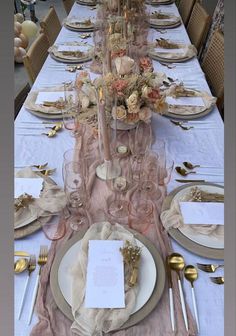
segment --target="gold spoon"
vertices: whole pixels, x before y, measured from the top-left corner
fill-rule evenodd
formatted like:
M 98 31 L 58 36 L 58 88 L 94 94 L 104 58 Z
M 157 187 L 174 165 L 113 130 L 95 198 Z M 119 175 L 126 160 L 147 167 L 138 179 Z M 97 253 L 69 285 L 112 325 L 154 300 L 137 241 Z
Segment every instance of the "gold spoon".
M 14 272 L 17 273 L 17 274 L 22 272 L 27 269 L 28 265 L 28 261 L 29 263 L 28 259 L 24 258 L 21 258 L 17 260 L 14 264 Z
M 177 273 L 178 277 L 178 282 L 180 297 L 183 315 L 186 329 L 188 332 L 188 324 L 186 308 L 184 298 L 182 286 L 181 282 L 180 273 L 184 268 L 185 267 L 185 263 L 184 259 L 182 255 L 178 253 L 172 253 L 172 254 L 168 256 L 168 263 L 171 269 Z
M 185 267 L 184 271 L 184 275 L 187 281 L 189 281 L 191 284 L 192 296 L 194 311 L 195 318 L 196 320 L 197 327 L 198 333 L 200 329 L 199 326 L 199 322 L 197 308 L 195 294 L 193 283 L 198 277 L 198 272 L 196 268 L 192 265 L 189 265 Z
M 196 174 L 196 172 L 195 171 L 189 172 L 188 172 L 183 168 L 179 166 L 176 166 L 175 168 L 176 172 L 180 174 L 182 176 L 186 176 L 190 174 Z
M 56 168 L 53 169 L 41 170 L 39 172 L 44 175 L 47 176 L 52 175 L 56 170 Z

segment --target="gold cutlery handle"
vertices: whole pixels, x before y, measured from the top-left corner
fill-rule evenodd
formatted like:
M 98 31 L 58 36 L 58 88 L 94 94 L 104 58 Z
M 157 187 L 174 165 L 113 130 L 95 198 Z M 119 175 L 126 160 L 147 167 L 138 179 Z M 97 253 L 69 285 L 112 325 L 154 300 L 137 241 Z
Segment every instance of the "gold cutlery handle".
M 15 251 L 14 254 L 14 256 L 26 257 L 30 257 L 30 254 L 28 252 L 22 251 Z

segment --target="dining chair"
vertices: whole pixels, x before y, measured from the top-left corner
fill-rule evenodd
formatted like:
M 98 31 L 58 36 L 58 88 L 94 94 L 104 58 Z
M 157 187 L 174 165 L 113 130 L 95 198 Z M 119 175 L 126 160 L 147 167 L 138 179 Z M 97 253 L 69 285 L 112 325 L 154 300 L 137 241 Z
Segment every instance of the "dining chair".
M 19 91 L 16 96 L 14 100 L 14 108 L 15 112 L 14 114 L 14 118 L 15 120 L 17 116 L 27 96 L 30 91 L 31 88 L 29 83 L 27 82 Z
M 180 0 L 180 2 L 178 8 L 180 15 L 185 26 L 187 26 L 192 10 L 196 0 Z
M 198 54 L 199 54 L 202 48 L 202 46 L 205 40 L 210 27 L 211 22 L 211 18 L 202 5 L 197 1 L 196 1 L 189 19 L 189 21 L 186 28 L 190 39 L 192 43 L 196 48 L 198 50 Z
M 41 31 L 43 33 L 47 36 L 50 46 L 54 43 L 61 29 L 61 24 L 55 9 L 53 6 L 50 6 L 50 8 L 47 14 L 44 18 L 40 23 Z
M 35 80 L 42 67 L 42 66 L 46 59 L 48 54 L 49 44 L 48 40 L 46 36 L 46 35 L 41 33 L 38 36 L 31 45 L 26 54 L 23 58 L 23 62 L 31 82 L 34 83 Z
M 69 14 L 74 3 L 74 0 L 62 0 L 66 13 Z
M 216 30 L 212 35 L 211 39 L 209 43 L 208 47 L 201 64 L 202 69 L 204 72 L 209 85 L 212 90 L 212 92 L 217 98 L 217 105 L 223 118 L 224 89 L 224 35 L 220 30 Z

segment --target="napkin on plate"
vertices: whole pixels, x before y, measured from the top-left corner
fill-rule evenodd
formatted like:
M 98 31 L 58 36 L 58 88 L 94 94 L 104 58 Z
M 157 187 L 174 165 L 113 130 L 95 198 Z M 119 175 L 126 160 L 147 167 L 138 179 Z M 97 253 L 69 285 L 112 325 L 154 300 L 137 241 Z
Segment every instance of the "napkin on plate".
M 128 273 L 125 271 L 125 300 L 126 308 L 106 309 L 85 308 L 84 305 L 86 282 L 86 275 L 88 256 L 88 248 L 89 240 L 121 240 L 125 241 L 128 240 L 133 244 L 135 244 L 135 240 L 133 234 L 128 231 L 122 226 L 118 224 L 112 225 L 106 221 L 101 223 L 95 223 L 90 227 L 81 241 L 81 247 L 80 252 L 73 268 L 71 271 L 72 279 L 72 289 L 73 295 L 72 308 L 72 312 L 74 319 L 74 321 L 71 327 L 72 331 L 79 335 L 87 335 L 91 336 L 100 335 L 117 329 L 123 325 L 128 319 L 135 305 L 137 295 L 138 287 L 128 287 L 127 282 Z
M 192 224 L 190 225 L 184 224 L 183 217 L 181 213 L 181 211 L 179 203 L 181 201 L 191 201 L 191 195 L 190 193 L 185 195 L 184 196 L 180 201 L 180 199 L 176 200 L 173 200 L 169 209 L 162 212 L 160 216 L 163 225 L 167 231 L 172 228 L 183 228 L 191 230 L 204 235 L 212 235 L 216 237 L 217 238 L 222 238 L 223 235 L 224 237 L 224 226 L 222 225 L 216 225 L 200 223 L 196 225 Z
M 44 186 L 39 198 L 33 200 L 33 202 L 28 205 L 27 208 L 21 208 L 17 211 L 15 211 L 14 223 L 14 227 L 17 228 L 28 215 L 29 218 L 29 212 L 32 218 L 38 218 L 44 216 L 48 216 L 56 214 L 60 212 L 66 205 L 66 197 L 64 191 L 58 186 L 49 180 L 44 178 Z M 31 178 L 29 177 L 35 178 L 40 176 L 29 167 L 27 167 L 15 173 L 15 177 L 24 177 Z

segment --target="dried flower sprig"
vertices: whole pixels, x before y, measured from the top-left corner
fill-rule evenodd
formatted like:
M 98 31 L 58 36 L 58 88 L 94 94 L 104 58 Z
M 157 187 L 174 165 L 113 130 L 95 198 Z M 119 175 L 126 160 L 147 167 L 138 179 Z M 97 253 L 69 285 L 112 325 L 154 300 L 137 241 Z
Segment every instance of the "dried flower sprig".
M 15 211 L 17 211 L 21 208 L 25 208 L 31 203 L 34 201 L 34 198 L 30 195 L 26 193 L 23 194 L 19 196 L 19 197 L 15 199 L 14 203 Z
M 131 287 L 135 286 L 137 284 L 138 276 L 138 272 L 140 263 L 141 255 L 141 248 L 135 245 L 133 245 L 128 241 L 127 240 L 123 248 L 119 248 L 123 256 L 124 262 L 127 265 L 129 273 L 128 281 L 128 285 Z

